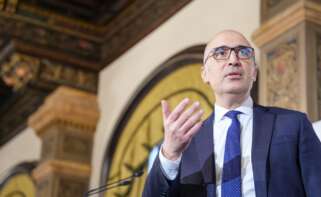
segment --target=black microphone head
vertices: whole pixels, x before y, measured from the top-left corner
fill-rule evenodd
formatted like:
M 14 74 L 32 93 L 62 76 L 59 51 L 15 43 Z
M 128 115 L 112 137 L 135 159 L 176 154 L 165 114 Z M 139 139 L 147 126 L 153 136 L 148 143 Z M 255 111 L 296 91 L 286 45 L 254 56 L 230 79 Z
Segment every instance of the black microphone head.
M 138 177 L 143 176 L 141 175 L 145 172 L 142 170 L 137 172 L 136 171 L 133 175 L 134 177 Z
M 120 181 L 119 185 L 121 186 L 128 185 L 133 181 L 131 180 L 123 180 L 121 181 Z

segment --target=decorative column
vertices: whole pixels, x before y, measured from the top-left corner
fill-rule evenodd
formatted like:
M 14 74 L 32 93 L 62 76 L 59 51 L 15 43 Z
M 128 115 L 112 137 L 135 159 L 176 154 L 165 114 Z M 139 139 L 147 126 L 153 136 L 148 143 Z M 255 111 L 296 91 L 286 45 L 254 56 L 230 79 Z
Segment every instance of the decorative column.
M 60 87 L 47 97 L 43 105 L 29 118 L 28 123 L 30 127 L 34 129 L 36 133 L 42 140 L 42 147 L 41 160 L 39 165 L 33 172 L 33 176 L 36 181 L 37 192 L 37 196 L 42 197 L 67 197 L 82 196 L 88 187 L 91 169 L 91 157 L 93 141 L 93 136 L 96 129 L 96 125 L 99 117 L 99 113 L 96 95 L 86 92 L 66 87 Z
M 321 118 L 321 25 L 321 2 L 316 0 L 261 0 L 261 27 L 253 33 L 253 40 L 260 49 L 261 53 L 260 74 L 259 99 L 261 104 L 285 107 L 302 111 L 307 112 L 312 120 L 316 120 Z

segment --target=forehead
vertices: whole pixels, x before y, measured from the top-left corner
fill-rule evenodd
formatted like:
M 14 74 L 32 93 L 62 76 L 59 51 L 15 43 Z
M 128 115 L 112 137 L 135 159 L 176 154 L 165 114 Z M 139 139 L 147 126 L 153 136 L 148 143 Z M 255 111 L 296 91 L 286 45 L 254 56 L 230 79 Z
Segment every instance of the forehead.
M 238 33 L 232 32 L 224 32 L 215 36 L 215 38 L 208 44 L 208 48 L 213 48 L 226 45 L 224 46 L 234 47 L 240 45 L 246 46 L 250 46 L 250 44 L 246 38 L 242 35 Z

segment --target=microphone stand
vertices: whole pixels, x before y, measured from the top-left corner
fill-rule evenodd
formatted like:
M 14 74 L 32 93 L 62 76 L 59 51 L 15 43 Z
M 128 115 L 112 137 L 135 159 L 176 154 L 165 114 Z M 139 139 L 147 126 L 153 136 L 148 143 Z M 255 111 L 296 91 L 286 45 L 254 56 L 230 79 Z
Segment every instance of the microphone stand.
M 93 189 L 87 191 L 84 196 L 85 197 L 95 194 L 111 189 L 118 187 L 123 186 L 129 185 L 135 178 L 140 177 L 143 173 L 143 171 L 137 171 L 139 172 L 135 172 L 132 176 L 122 179 L 118 180 L 114 182 L 103 185 Z

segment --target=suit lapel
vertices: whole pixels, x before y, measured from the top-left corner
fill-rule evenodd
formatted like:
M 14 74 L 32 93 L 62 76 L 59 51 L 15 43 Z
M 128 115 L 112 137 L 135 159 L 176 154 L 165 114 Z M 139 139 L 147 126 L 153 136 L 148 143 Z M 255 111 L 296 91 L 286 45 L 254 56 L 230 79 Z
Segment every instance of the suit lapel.
M 275 114 L 269 113 L 267 108 L 261 107 L 263 106 L 254 105 L 253 116 L 253 130 L 252 153 L 252 157 L 253 173 L 255 186 L 256 196 L 265 197 L 267 196 L 267 184 L 268 186 L 267 177 L 267 168 L 268 156 L 270 144 L 275 118 Z
M 198 156 L 200 162 L 200 166 L 203 177 L 204 184 L 215 183 L 215 169 L 214 154 L 213 149 L 214 151 L 213 136 L 213 128 L 214 112 L 204 123 L 202 129 L 202 131 L 200 131 L 200 135 L 196 139 L 196 144 Z
M 213 146 L 214 148 L 213 141 L 213 125 L 214 113 L 209 118 L 204 121 L 202 126 L 199 131 L 194 138 L 190 145 L 190 147 L 185 154 L 183 154 L 181 166 L 181 173 L 180 175 L 181 183 L 186 184 L 195 184 L 199 185 L 206 184 L 215 184 L 215 172 L 214 159 Z
M 214 113 L 212 113 L 210 117 L 205 121 L 203 125 L 203 129 L 200 134 L 199 138 L 197 138 L 197 150 L 202 174 L 204 183 L 206 184 L 207 196 L 210 197 L 214 197 L 216 196 L 216 192 L 215 173 L 216 175 L 215 168 L 214 148 L 213 135 L 213 129 Z

